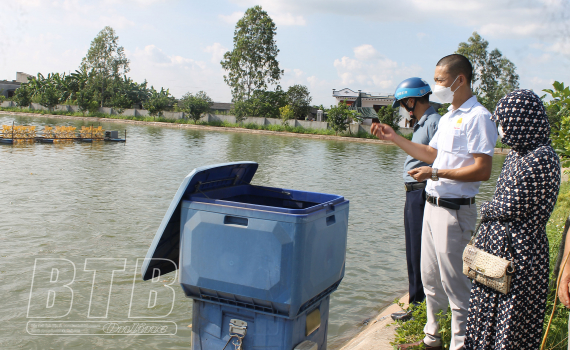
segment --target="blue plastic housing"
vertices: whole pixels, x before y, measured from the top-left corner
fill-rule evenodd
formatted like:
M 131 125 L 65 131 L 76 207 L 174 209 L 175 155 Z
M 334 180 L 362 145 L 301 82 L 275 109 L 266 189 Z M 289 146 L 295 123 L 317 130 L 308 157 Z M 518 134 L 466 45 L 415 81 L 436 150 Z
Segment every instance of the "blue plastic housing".
M 247 185 L 198 193 L 181 202 L 180 283 L 187 296 L 201 300 L 240 306 L 267 313 L 292 318 L 300 314 L 320 299 L 334 291 L 344 276 L 349 203 L 341 196 Z
M 192 350 L 222 349 L 229 339 L 229 325 L 231 319 L 237 319 L 247 322 L 247 332 L 243 340 L 242 349 L 255 349 L 290 350 L 303 341 L 308 340 L 317 344 L 319 350 L 326 350 L 329 312 L 329 297 L 325 297 L 318 302 L 315 307 L 294 319 L 288 319 L 265 314 L 246 309 L 224 305 L 219 305 L 195 300 L 193 305 Z M 306 336 L 306 315 L 316 308 L 320 311 L 320 327 Z M 226 349 L 235 347 L 230 343 Z
M 344 276 L 349 206 L 349 202 L 343 196 L 250 185 L 258 166 L 256 162 L 235 162 L 197 168 L 184 179 L 173 199 L 157 231 L 141 269 L 142 279 L 147 280 L 180 269 L 179 279 L 183 290 L 188 297 L 213 303 L 236 306 L 257 312 L 284 318 L 296 318 L 336 289 Z

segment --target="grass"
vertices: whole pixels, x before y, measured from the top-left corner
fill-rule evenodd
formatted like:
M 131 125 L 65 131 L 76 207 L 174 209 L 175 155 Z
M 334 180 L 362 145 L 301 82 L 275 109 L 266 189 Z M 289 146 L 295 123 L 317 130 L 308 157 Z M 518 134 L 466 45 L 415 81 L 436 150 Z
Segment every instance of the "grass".
M 570 214 L 570 182 L 566 181 L 561 184 L 560 191 L 555 207 L 546 227 L 546 230 L 549 242 L 550 256 L 550 277 L 551 281 L 557 277 L 552 274 L 554 269 L 557 258 L 563 231 L 566 220 Z M 399 326 L 396 330 L 395 340 L 392 345 L 409 343 L 418 341 L 424 338 L 423 328 L 426 322 L 426 307 L 424 302 L 414 309 L 414 319 L 406 322 L 402 322 L 398 321 Z M 569 310 L 564 307 L 559 301 L 556 310 L 548 336 L 545 349 L 552 350 L 566 350 L 568 347 L 568 324 Z M 451 314 L 449 308 L 446 313 L 439 314 L 443 348 L 449 349 L 450 336 L 451 332 L 450 328 Z M 546 315 L 544 322 L 544 328 L 546 328 L 553 306 L 554 301 L 557 296 L 555 291 L 556 287 L 555 282 L 551 284 L 547 302 Z
M 119 115 L 111 115 L 99 112 L 83 114 L 79 112 L 59 111 L 53 111 L 26 109 L 21 109 L 17 107 L 0 107 L 0 111 L 35 113 L 46 115 L 59 115 L 83 117 L 92 117 L 112 119 L 118 119 L 151 122 L 162 122 L 178 124 L 192 124 L 208 126 L 236 128 L 242 128 L 254 130 L 264 130 L 280 132 L 287 132 L 303 134 L 324 135 L 335 135 L 334 131 L 330 129 L 321 129 L 305 128 L 301 126 L 293 126 L 278 124 L 261 125 L 253 123 L 231 123 L 223 121 L 215 121 L 209 122 L 201 121 L 195 122 L 189 119 L 180 119 L 176 120 L 159 117 L 127 116 Z M 336 136 L 372 139 L 377 139 L 374 135 L 361 131 L 357 133 L 351 133 L 347 131 Z

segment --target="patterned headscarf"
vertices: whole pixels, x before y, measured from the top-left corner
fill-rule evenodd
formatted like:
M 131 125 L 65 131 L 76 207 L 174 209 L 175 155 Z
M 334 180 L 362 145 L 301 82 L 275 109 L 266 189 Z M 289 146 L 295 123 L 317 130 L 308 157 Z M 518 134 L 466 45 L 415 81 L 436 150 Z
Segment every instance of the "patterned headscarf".
M 502 127 L 504 135 L 501 142 L 510 146 L 517 152 L 531 150 L 544 145 L 550 145 L 550 127 L 547 115 L 542 101 L 533 91 L 524 89 L 522 90 L 516 90 L 508 94 L 499 101 L 492 119 L 499 122 Z

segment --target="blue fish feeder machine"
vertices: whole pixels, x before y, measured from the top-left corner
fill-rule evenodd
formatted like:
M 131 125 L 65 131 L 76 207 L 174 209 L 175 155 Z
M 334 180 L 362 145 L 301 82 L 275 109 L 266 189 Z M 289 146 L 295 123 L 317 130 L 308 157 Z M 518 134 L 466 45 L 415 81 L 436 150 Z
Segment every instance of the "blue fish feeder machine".
M 173 271 L 175 267 L 168 260 L 173 261 L 180 270 L 179 281 L 186 296 L 193 299 L 192 350 L 219 350 L 226 346 L 245 349 L 306 350 L 325 350 L 326 346 L 330 294 L 337 289 L 344 275 L 347 238 L 349 203 L 343 196 L 262 186 L 250 184 L 259 166 L 254 162 L 235 162 L 196 168 L 185 178 L 175 195 L 149 249 L 141 273 L 145 281 Z

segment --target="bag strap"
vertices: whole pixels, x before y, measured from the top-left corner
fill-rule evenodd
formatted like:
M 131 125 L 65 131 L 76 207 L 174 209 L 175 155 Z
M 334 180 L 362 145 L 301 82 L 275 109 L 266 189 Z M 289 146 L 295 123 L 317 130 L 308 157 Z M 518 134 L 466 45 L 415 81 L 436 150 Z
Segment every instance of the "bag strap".
M 514 251 L 512 247 L 512 236 L 510 232 L 509 226 L 510 222 L 506 221 L 507 222 L 499 222 L 501 223 L 505 226 L 506 232 L 507 243 L 507 247 L 511 255 L 512 259 L 514 259 Z M 469 243 L 470 244 L 474 244 L 475 241 L 477 237 L 482 221 L 480 221 L 475 230 L 473 234 Z

